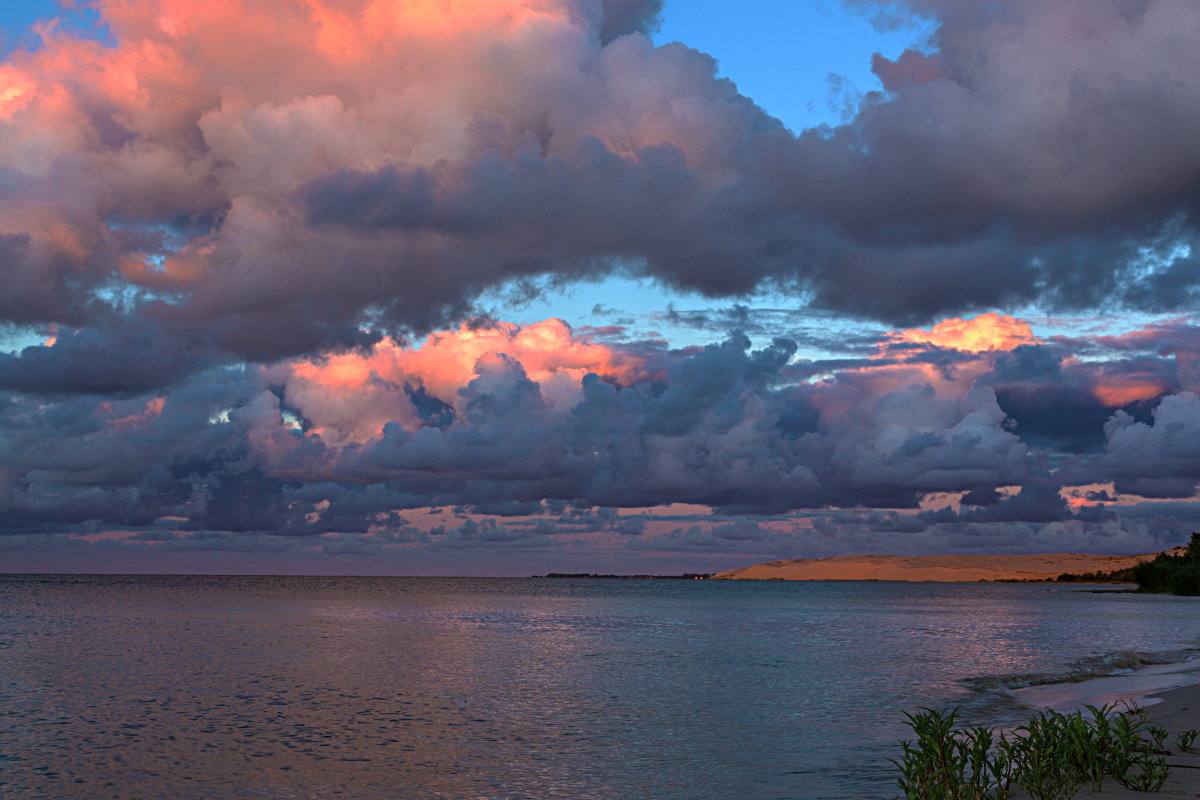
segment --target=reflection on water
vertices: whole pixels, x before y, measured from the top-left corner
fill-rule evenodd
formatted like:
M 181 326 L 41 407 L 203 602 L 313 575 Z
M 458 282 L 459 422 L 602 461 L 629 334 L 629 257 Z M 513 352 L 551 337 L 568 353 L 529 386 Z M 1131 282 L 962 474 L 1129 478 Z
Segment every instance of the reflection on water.
M 1194 603 L 1179 599 L 1057 591 L 1034 585 L 970 585 L 350 578 L 6 577 L 0 588 L 0 795 L 19 797 L 325 798 L 481 798 L 742 800 L 894 797 L 886 761 L 902 731 L 900 710 L 959 701 L 982 713 L 983 698 L 963 680 L 988 675 L 1052 673 L 1119 649 L 1168 650 L 1197 645 Z

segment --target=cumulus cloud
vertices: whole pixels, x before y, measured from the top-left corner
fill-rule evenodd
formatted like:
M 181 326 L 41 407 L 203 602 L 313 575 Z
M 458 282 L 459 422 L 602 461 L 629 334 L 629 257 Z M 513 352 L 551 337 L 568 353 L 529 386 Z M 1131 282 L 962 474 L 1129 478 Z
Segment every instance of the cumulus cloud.
M 1189 391 L 1165 397 L 1152 413 L 1152 421 L 1139 423 L 1127 412 L 1118 410 L 1105 426 L 1106 452 L 1096 461 L 1114 477 L 1117 491 L 1149 497 L 1178 498 L 1192 498 L 1200 480 L 1200 397 Z
M 1114 498 L 1190 499 L 1200 353 L 1194 321 L 1184 317 L 1118 335 L 1036 338 L 1025 321 L 1003 314 L 946 316 L 995 307 L 1193 309 L 1197 298 L 1200 195 L 1200 7 L 1190 0 L 860 0 L 876 12 L 925 14 L 934 32 L 927 48 L 873 61 L 883 86 L 842 126 L 793 133 L 719 77 L 713 58 L 678 43 L 656 47 L 648 37 L 663 11 L 660 0 L 478 0 L 465 4 L 387 0 L 98 0 L 108 42 L 45 26 L 40 45 L 8 54 L 0 67 L 0 324 L 46 335 L 50 343 L 0 355 L 0 527 L 18 534 L 120 526 L 158 537 L 157 520 L 174 520 L 175 535 L 370 536 L 403 529 L 400 511 L 449 505 L 508 514 L 695 503 L 729 514 L 868 507 L 876 530 L 1009 531 L 1015 541 L 1051 526 L 1120 526 L 1104 514 L 1109 501 L 1073 508 L 1062 493 L 1073 486 L 1111 486 Z M 796 360 L 797 340 L 782 337 L 756 350 L 745 332 L 770 338 L 776 324 L 744 306 L 687 320 L 728 334 L 724 341 L 683 351 L 573 330 L 557 319 L 525 327 L 471 318 L 480 293 L 516 280 L 591 278 L 617 271 L 722 298 L 772 284 L 827 314 L 873 318 L 898 329 L 883 335 L 797 328 L 803 344 L 824 343 L 837 359 Z M 551 546 L 564 532 L 475 520 L 405 547 Z M 755 548 L 753 530 L 684 526 L 663 544 Z M 937 494 L 960 498 L 940 513 L 927 505 Z
M 1076 345 L 1109 350 L 1110 359 L 1080 361 L 1061 343 L 1036 342 L 1022 320 L 986 315 L 877 336 L 875 353 L 817 380 L 794 377 L 794 344 L 783 339 L 755 350 L 741 334 L 703 348 L 672 351 L 594 339 L 556 319 L 525 326 L 484 320 L 436 333 L 418 345 L 384 339 L 371 346 L 257 368 L 217 366 L 165 390 L 110 397 L 69 393 L 32 405 L 10 390 L 0 407 L 0 446 L 6 454 L 0 487 L 5 532 L 86 533 L 115 526 L 169 549 L 228 549 L 256 532 L 313 541 L 284 547 L 346 553 L 395 548 L 424 552 L 520 548 L 557 550 L 574 537 L 608 536 L 609 546 L 627 551 L 785 555 L 789 549 L 872 543 L 865 533 L 900 536 L 889 549 L 906 549 L 940 538 L 970 550 L 991 531 L 1014 547 L 1034 547 L 1037 531 L 1052 525 L 1121 526 L 1121 509 L 1161 498 L 1192 498 L 1196 485 L 1197 395 L 1168 382 L 1156 397 L 1115 408 L 1093 386 L 1162 353 L 1161 325 Z M 1012 396 L 1075 398 L 1048 415 L 1092 411 L 1083 446 L 1073 429 L 1032 416 Z M 647 518 L 613 513 L 677 503 L 726 515 L 713 522 L 694 510 L 672 529 L 647 528 Z M 810 513 L 815 508 L 830 516 L 780 527 L 727 516 Z M 405 515 L 433 508 L 457 508 L 456 518 L 416 529 Z M 844 509 L 877 509 L 855 518 Z
M 349 352 L 291 362 L 267 371 L 283 385 L 284 400 L 312 423 L 327 442 L 365 441 L 379 434 L 385 424 L 391 422 L 412 431 L 437 418 L 464 412 L 466 399 L 459 391 L 475 378 L 482 360 L 484 370 L 503 355 L 517 362 L 530 378 L 538 383 L 540 396 L 553 406 L 565 408 L 575 404 L 581 395 L 581 380 L 590 373 L 610 382 L 628 385 L 651 377 L 655 369 L 646 357 L 630 350 L 610 347 L 574 335 L 568 325 L 558 318 L 526 326 L 476 319 L 455 331 L 435 332 L 417 348 L 407 348 L 391 340 L 379 342 L 368 354 Z
M 1196 289 L 1197 54 L 1192 44 L 1200 13 L 1189 0 L 1083 0 L 914 3 L 937 22 L 931 50 L 875 61 L 886 90 L 843 127 L 794 135 L 715 74 L 715 61 L 678 43 L 655 48 L 646 37 L 662 8 L 649 0 L 480 0 L 465 13 L 438 2 L 412 6 L 387 0 L 183 3 L 178 0 L 104 0 L 96 7 L 112 36 L 112 47 L 48 28 L 40 48 L 12 52 L 1 67 L 0 248 L 7 279 L 0 312 L 8 322 L 97 326 L 114 313 L 152 319 L 166 351 L 215 348 L 241 358 L 270 360 L 355 340 L 362 324 L 424 331 L 466 311 L 479 292 L 509 280 L 548 273 L 568 278 L 627 268 L 714 295 L 744 292 L 771 280 L 805 293 L 821 306 L 903 322 L 950 311 L 1033 301 L 1078 308 L 1119 301 L 1145 308 L 1187 307 Z

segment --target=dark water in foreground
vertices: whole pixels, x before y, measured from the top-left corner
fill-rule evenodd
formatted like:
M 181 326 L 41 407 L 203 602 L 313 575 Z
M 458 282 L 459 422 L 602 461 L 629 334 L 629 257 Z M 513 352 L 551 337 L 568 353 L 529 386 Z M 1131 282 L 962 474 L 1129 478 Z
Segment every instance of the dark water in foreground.
M 1097 668 L 1122 649 L 1162 653 L 1200 645 L 1196 600 L 1050 589 L 1043 585 L 535 580 L 481 579 L 0 576 L 0 796 L 23 798 L 293 798 L 731 800 L 889 798 L 895 795 L 887 760 L 902 732 L 900 711 L 928 704 L 966 703 L 967 713 L 994 718 L 1018 714 L 996 690 L 1014 682 L 980 677 L 1062 673 Z

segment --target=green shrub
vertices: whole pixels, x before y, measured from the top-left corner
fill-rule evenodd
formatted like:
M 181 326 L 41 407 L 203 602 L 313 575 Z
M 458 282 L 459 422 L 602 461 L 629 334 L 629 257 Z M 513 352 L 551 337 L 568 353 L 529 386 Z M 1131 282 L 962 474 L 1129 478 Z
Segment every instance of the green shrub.
M 957 710 L 941 711 L 925 709 L 905 717 L 916 738 L 901 742 L 902 758 L 893 761 L 899 772 L 897 782 L 906 800 L 1002 800 L 1010 796 L 1010 786 L 1017 785 L 1034 800 L 1069 800 L 1085 785 L 1098 792 L 1109 777 L 1126 787 L 1141 791 L 1159 791 L 1170 772 L 1162 753 L 1168 735 L 1164 729 L 1148 726 L 1141 710 L 1116 711 L 1114 706 L 1087 707 L 1088 717 L 1079 712 L 1065 713 L 1050 710 L 1038 712 L 1010 737 L 983 726 L 956 728 Z M 1189 731 L 1173 741 L 1182 750 L 1186 750 L 1200 733 Z
M 1059 575 L 1054 579 L 1058 582 L 1110 583 L 1136 583 L 1134 567 L 1107 572 L 1102 571 L 1083 573 L 1064 573 Z
M 925 709 L 915 714 L 906 714 L 908 724 L 916 737 L 915 741 L 900 742 L 904 754 L 900 760 L 892 760 L 900 772 L 897 781 L 906 798 L 926 800 L 1004 800 L 1009 794 L 1011 760 L 1003 748 L 997 752 L 998 745 L 1005 741 L 1003 736 L 997 741 L 993 731 L 985 727 L 955 729 L 956 710 L 941 712 L 930 709 Z
M 1200 596 L 1200 533 L 1193 533 L 1187 550 L 1180 555 L 1161 554 L 1151 561 L 1145 562 L 1134 568 L 1134 577 L 1139 584 L 1140 591 L 1192 596 Z
M 1108 572 L 1064 573 L 1054 578 L 1058 582 L 1139 583 L 1139 591 L 1154 593 L 1167 593 L 1190 596 L 1200 596 L 1200 533 L 1194 533 L 1187 550 L 1182 554 L 1161 553 L 1154 559 L 1130 568 Z
M 1074 796 L 1095 771 L 1089 761 L 1101 763 L 1098 758 L 1089 758 L 1091 754 L 1081 750 L 1081 742 L 1087 743 L 1086 731 L 1082 731 L 1075 723 L 1075 718 L 1050 711 L 1037 714 L 1024 726 L 1017 729 L 1019 736 L 1014 742 L 1017 766 L 1015 772 L 1016 783 L 1030 795 L 1033 800 L 1067 800 Z

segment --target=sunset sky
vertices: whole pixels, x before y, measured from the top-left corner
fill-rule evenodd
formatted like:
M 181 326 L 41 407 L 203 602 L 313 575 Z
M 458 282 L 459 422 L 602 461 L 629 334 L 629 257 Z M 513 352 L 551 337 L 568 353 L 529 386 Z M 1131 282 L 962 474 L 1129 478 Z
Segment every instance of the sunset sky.
M 9 571 L 199 572 L 494 575 L 711 571 L 774 559 L 856 553 L 1154 552 L 1184 542 L 1200 521 L 1200 5 L 1193 0 L 677 0 L 98 0 L 93 4 L 7 3 L 0 16 L 0 568 Z

